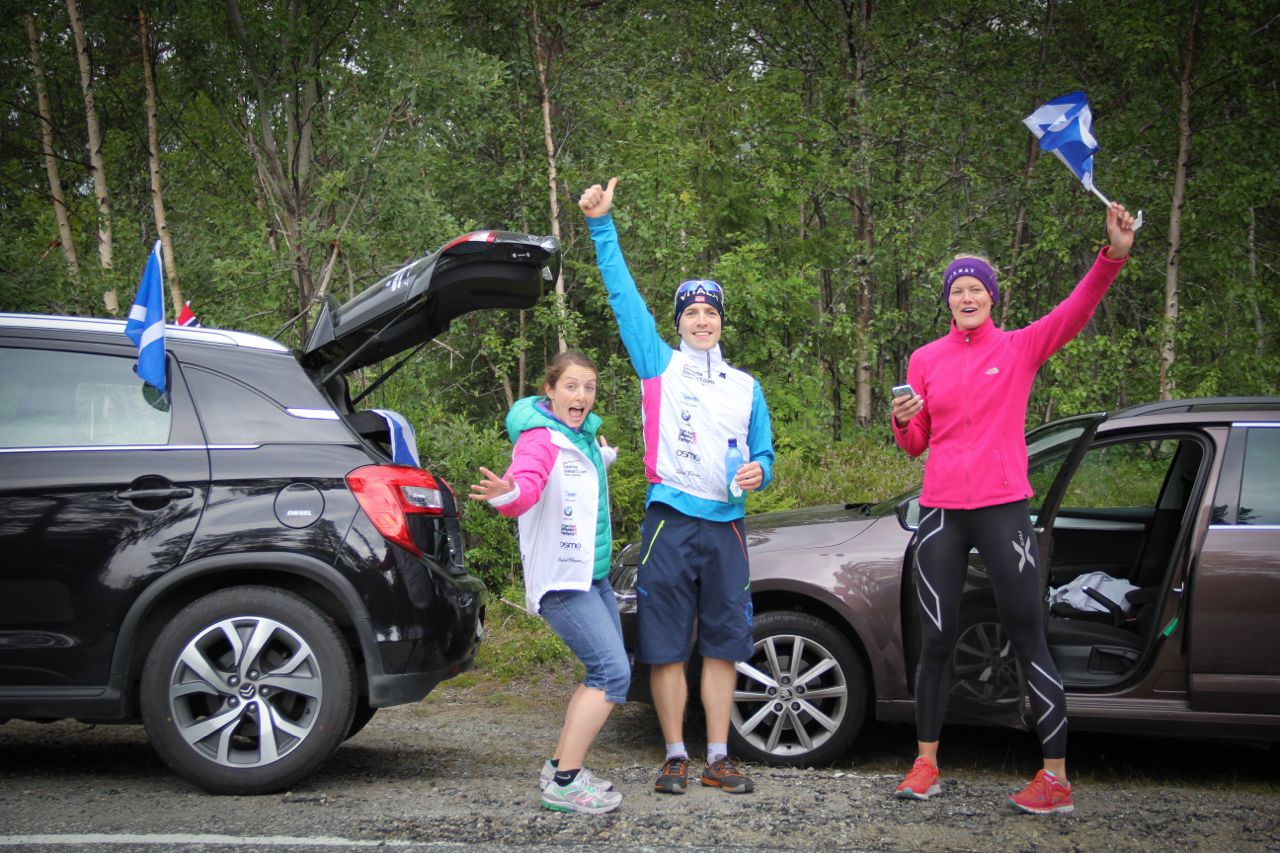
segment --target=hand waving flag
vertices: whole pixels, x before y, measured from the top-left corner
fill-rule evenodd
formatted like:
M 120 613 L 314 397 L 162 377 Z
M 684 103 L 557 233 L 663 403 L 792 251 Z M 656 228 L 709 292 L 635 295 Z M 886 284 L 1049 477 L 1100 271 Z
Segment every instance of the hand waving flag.
M 1100 147 L 1092 131 L 1092 116 L 1087 97 L 1083 92 L 1075 91 L 1051 100 L 1024 119 L 1024 123 L 1038 139 L 1041 150 L 1051 152 L 1072 171 L 1086 189 L 1092 192 L 1109 206 L 1110 202 L 1093 184 L 1093 154 Z M 1133 226 L 1135 230 L 1141 226 L 1141 210 Z

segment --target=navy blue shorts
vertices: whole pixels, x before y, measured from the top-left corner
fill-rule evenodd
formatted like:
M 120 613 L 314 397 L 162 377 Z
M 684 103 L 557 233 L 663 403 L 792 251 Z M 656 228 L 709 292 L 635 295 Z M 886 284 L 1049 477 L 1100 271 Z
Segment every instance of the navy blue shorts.
M 648 664 L 664 664 L 688 661 L 696 616 L 699 653 L 704 657 L 733 661 L 747 661 L 753 654 L 752 617 L 749 571 L 742 521 L 716 522 L 688 516 L 665 504 L 654 502 L 649 505 L 642 529 L 642 546 L 637 583 L 637 662 Z

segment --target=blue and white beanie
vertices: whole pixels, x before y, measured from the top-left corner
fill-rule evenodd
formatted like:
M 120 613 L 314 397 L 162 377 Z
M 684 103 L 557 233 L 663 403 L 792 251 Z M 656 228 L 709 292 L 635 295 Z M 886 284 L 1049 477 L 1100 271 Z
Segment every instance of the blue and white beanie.
M 675 325 L 678 331 L 681 314 L 692 304 L 703 303 L 711 305 L 717 312 L 723 321 L 725 315 L 723 305 L 724 298 L 722 288 L 716 281 L 708 279 L 694 279 L 683 282 L 676 290 L 674 300 L 674 319 Z

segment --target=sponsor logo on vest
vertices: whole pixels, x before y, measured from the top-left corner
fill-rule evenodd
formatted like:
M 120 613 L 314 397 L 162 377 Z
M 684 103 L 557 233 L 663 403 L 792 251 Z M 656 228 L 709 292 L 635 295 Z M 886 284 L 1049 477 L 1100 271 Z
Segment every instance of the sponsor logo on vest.
M 565 536 L 577 536 L 577 528 L 575 524 L 571 523 L 565 523 L 561 525 L 561 534 Z
M 572 517 L 573 513 L 573 507 L 566 505 L 563 509 L 563 515 L 567 518 Z
M 581 543 L 569 541 L 562 541 L 560 543 L 560 548 L 563 550 L 569 550 L 580 551 L 582 547 Z
M 694 445 L 697 443 L 697 434 L 695 430 L 688 429 L 681 427 L 678 430 L 678 440 L 683 443 Z
M 675 452 L 676 457 L 689 459 L 695 463 L 699 463 L 701 460 L 700 455 L 691 450 L 681 449 L 677 449 Z
M 715 385 L 715 380 L 700 371 L 693 365 L 686 364 L 682 368 L 681 374 L 684 379 L 695 381 L 702 385 Z

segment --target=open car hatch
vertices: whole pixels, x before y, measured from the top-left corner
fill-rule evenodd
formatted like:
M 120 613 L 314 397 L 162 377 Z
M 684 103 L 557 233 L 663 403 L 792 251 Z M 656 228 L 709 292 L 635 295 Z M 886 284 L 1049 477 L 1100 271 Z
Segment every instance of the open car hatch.
M 489 308 L 531 308 L 558 275 L 561 261 L 559 242 L 555 238 L 500 231 L 477 231 L 460 236 L 429 255 L 416 260 L 390 274 L 341 306 L 329 296 L 300 357 L 305 366 L 323 371 L 325 380 L 381 361 L 433 339 L 447 329 L 452 319 L 472 311 Z

